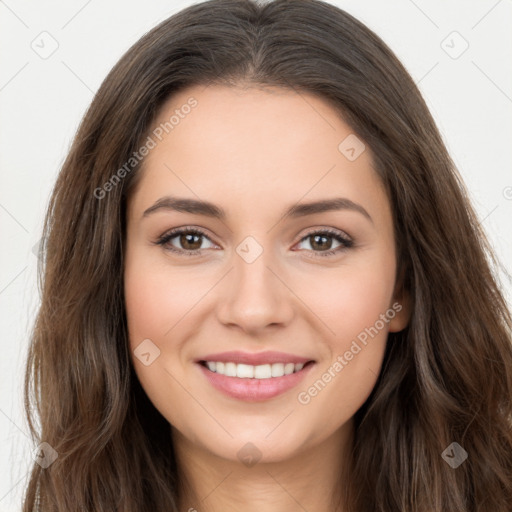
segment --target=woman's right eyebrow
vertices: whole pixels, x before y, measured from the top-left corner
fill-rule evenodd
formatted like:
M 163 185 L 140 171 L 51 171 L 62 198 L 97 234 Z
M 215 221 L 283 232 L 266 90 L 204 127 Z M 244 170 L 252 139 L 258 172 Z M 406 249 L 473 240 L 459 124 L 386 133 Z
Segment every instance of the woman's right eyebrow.
M 227 216 L 226 212 L 220 207 L 208 201 L 189 198 L 180 198 L 172 196 L 165 196 L 160 198 L 151 206 L 144 211 L 142 218 L 161 210 L 168 210 L 201 215 L 226 220 Z M 373 223 L 373 219 L 362 205 L 358 204 L 347 198 L 339 197 L 325 199 L 304 203 L 297 203 L 288 207 L 282 217 L 288 216 L 295 218 L 329 211 L 352 210 L 360 213 Z
M 210 202 L 206 201 L 188 198 L 179 198 L 171 196 L 164 196 L 159 199 L 151 206 L 145 210 L 142 217 L 145 217 L 160 210 L 169 210 L 187 213 L 202 215 L 225 220 L 227 216 L 224 210 Z

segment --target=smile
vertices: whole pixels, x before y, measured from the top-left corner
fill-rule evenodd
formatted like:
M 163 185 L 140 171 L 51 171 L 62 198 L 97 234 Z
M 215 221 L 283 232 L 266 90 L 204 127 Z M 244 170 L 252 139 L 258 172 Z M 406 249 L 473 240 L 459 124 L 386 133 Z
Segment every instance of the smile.
M 246 378 L 265 379 L 280 377 L 300 371 L 304 367 L 304 363 L 295 363 L 291 362 L 287 363 L 264 364 L 260 365 L 239 364 L 232 362 L 218 362 L 206 361 L 204 362 L 210 371 L 230 377 Z
M 230 362 L 200 361 L 198 365 L 209 384 L 217 390 L 230 397 L 239 400 L 254 402 L 267 400 L 282 394 L 298 385 L 315 364 L 314 360 L 303 363 L 279 363 L 256 365 L 252 365 Z

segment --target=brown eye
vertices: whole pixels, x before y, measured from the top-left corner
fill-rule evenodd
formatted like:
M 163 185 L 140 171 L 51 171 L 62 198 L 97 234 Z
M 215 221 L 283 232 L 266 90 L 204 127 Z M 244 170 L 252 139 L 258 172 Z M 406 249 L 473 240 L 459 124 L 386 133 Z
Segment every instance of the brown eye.
M 347 249 L 353 246 L 353 241 L 340 232 L 328 230 L 319 231 L 310 233 L 301 239 L 300 243 L 310 240 L 309 241 L 310 248 L 305 249 L 317 253 L 315 256 L 327 256 L 335 254 Z M 333 248 L 333 243 L 338 243 L 338 245 Z
M 203 249 L 210 248 L 208 247 L 200 247 L 206 238 L 212 245 L 214 245 L 206 235 L 206 234 L 197 229 L 185 228 L 179 228 L 181 229 L 176 229 L 161 236 L 156 243 L 163 246 L 167 250 L 188 255 L 195 255 L 200 253 Z
M 173 238 L 178 238 L 180 244 L 183 249 L 188 250 L 196 250 L 200 249 L 202 236 L 194 233 L 183 233 Z
M 314 234 L 316 235 L 310 235 L 310 240 L 311 240 L 310 244 L 313 249 L 323 250 L 330 249 L 333 243 L 333 237 L 327 235 Z

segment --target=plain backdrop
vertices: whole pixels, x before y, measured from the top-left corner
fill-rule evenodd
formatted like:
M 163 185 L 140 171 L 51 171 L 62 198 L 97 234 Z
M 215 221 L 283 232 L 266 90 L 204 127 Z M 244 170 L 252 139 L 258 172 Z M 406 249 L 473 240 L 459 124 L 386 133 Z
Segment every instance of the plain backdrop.
M 97 89 L 113 65 L 136 40 L 161 21 L 195 1 L 172 1 L 156 0 L 152 2 L 81 0 L 34 2 L 0 0 L 0 116 L 0 233 L 1 237 L 0 272 L 1 355 L 0 362 L 0 512 L 20 511 L 22 494 L 32 461 L 32 449 L 23 413 L 22 387 L 27 338 L 38 305 L 36 245 L 40 237 L 43 217 L 50 192 L 80 120 Z M 332 4 L 343 8 L 373 29 L 397 54 L 418 84 L 464 179 L 481 221 L 501 261 L 509 273 L 512 269 L 512 161 L 512 61 L 511 0 L 358 0 L 330 0 Z M 512 284 L 502 272 L 500 277 L 510 303 Z

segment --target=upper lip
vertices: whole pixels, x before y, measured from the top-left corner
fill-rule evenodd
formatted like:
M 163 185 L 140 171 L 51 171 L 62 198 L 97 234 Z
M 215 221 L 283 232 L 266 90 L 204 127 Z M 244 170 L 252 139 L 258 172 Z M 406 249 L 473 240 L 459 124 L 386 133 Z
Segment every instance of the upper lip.
M 264 364 L 283 363 L 306 363 L 313 360 L 312 359 L 282 352 L 269 351 L 253 353 L 238 351 L 229 351 L 226 352 L 211 354 L 196 359 L 196 362 L 210 361 L 211 362 L 233 362 L 237 364 L 246 364 L 255 366 Z

